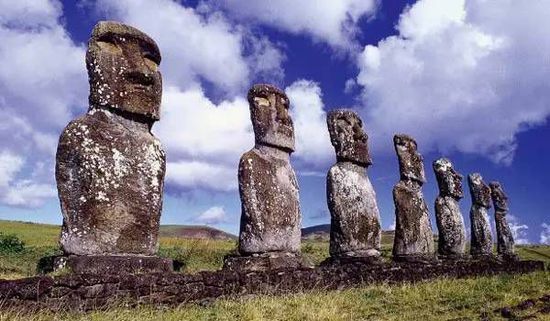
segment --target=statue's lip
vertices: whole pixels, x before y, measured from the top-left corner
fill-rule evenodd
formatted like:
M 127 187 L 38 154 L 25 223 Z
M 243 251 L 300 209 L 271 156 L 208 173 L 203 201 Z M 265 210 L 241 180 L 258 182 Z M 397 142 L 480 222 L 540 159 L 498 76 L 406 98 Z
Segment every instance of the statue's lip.
M 135 91 L 140 91 L 144 92 L 149 91 L 151 87 L 150 85 L 136 84 L 130 84 L 131 89 L 133 89 Z

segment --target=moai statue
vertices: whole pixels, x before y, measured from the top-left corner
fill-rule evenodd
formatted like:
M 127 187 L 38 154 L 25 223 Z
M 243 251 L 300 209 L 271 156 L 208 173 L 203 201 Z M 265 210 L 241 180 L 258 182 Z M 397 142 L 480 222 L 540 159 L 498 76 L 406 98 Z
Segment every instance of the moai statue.
M 472 206 L 470 211 L 471 233 L 471 242 L 470 254 L 475 258 L 492 258 L 492 249 L 493 245 L 490 225 L 488 215 L 488 209 L 491 208 L 491 189 L 484 182 L 482 177 L 478 172 L 468 175 L 469 188 L 472 200 Z
M 255 146 L 241 157 L 238 170 L 239 191 L 242 207 L 238 250 L 240 255 L 226 257 L 224 268 L 239 270 L 259 270 L 297 267 L 307 265 L 300 254 L 301 230 L 301 216 L 299 204 L 299 190 L 296 175 L 290 163 L 290 155 L 294 150 L 294 132 L 293 123 L 288 112 L 289 100 L 283 92 L 274 86 L 263 84 L 253 85 L 248 94 L 251 117 L 255 138 Z
M 402 134 L 394 136 L 394 145 L 399 160 L 400 180 L 395 186 L 393 190 L 393 197 L 395 205 L 396 222 L 396 226 L 393 250 L 393 258 L 395 261 L 418 262 L 427 263 L 435 260 L 433 232 L 429 218 L 428 208 L 424 199 L 421 188 L 425 181 L 425 176 L 422 156 L 417 152 L 417 143 L 412 137 Z
M 518 258 L 514 249 L 514 240 L 513 235 L 506 218 L 509 210 L 507 202 L 508 198 L 504 192 L 500 183 L 495 181 L 489 183 L 491 191 L 491 199 L 492 197 L 495 213 L 495 218 L 497 237 L 497 252 L 500 259 L 505 260 L 517 260 Z
M 445 158 L 441 158 L 433 162 L 433 168 L 437 179 L 439 190 L 439 195 L 436 199 L 435 204 L 435 211 L 438 230 L 438 256 L 443 259 L 458 259 L 463 258 L 465 252 L 466 240 L 466 233 L 463 219 L 458 202 L 464 196 L 462 186 L 462 182 L 463 176 L 456 172 L 451 162 Z
M 330 253 L 332 258 L 368 258 L 373 259 L 379 257 L 381 233 L 379 211 L 377 205 L 375 192 L 365 170 L 372 164 L 367 142 L 368 137 L 362 127 L 362 121 L 354 111 L 344 109 L 329 111 L 327 118 L 327 123 L 332 145 L 335 149 L 337 162 L 328 170 L 326 186 L 328 207 L 331 214 Z
M 65 255 L 70 256 L 67 263 L 75 269 L 85 268 L 89 259 L 96 267 L 102 263 L 118 265 L 114 270 L 127 266 L 141 270 L 170 269 L 171 262 L 152 256 L 157 252 L 159 224 L 162 206 L 165 169 L 165 154 L 159 141 L 151 132 L 152 123 L 159 120 L 162 88 L 161 75 L 158 68 L 161 58 L 157 45 L 149 36 L 130 26 L 115 22 L 102 21 L 95 26 L 89 41 L 86 59 L 90 88 L 88 113 L 70 122 L 61 134 L 57 151 L 56 177 L 63 218 L 62 232 L 60 242 Z M 125 262 L 116 261 L 117 257 Z

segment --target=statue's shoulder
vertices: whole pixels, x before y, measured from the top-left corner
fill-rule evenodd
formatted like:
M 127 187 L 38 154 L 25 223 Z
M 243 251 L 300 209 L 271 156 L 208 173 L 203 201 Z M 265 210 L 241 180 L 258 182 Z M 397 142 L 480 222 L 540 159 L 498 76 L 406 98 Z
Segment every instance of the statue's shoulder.
M 254 164 L 259 162 L 263 162 L 266 160 L 265 159 L 257 149 L 253 148 L 252 149 L 242 154 L 239 164 L 241 166 L 254 166 Z
M 74 141 L 82 141 L 88 132 L 94 129 L 87 114 L 85 114 L 69 122 L 65 127 L 62 132 L 60 136 L 59 142 L 60 144 L 69 142 Z
M 336 175 L 341 174 L 344 169 L 342 165 L 342 164 L 338 163 L 333 164 L 329 169 L 327 173 L 327 175 L 333 176 Z

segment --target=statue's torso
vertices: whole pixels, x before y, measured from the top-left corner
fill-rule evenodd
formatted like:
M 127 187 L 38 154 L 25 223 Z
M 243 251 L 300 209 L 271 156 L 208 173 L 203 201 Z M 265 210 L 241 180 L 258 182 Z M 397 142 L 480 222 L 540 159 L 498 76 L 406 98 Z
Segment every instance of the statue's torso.
M 490 225 L 489 221 L 487 208 L 484 207 L 478 204 L 473 204 L 470 212 L 471 230 L 471 254 L 476 255 L 491 255 L 493 245 Z
M 442 255 L 461 255 L 465 253 L 466 239 L 464 223 L 460 208 L 457 200 L 450 196 L 438 196 L 435 203 L 436 217 L 439 232 L 438 239 L 438 252 Z
M 256 149 L 252 149 L 241 157 L 238 174 L 240 195 L 242 204 L 241 227 L 239 250 L 244 254 L 278 251 L 298 252 L 300 248 L 301 228 L 301 217 L 299 205 L 298 186 L 295 174 L 288 160 L 273 157 Z
M 329 209 L 331 213 L 331 234 L 330 251 L 332 255 L 369 250 L 373 249 L 377 250 L 380 246 L 380 238 L 381 234 L 379 212 L 376 201 L 376 195 L 371 183 L 366 174 L 364 168 L 348 163 L 336 163 L 329 171 L 327 177 L 327 200 Z
M 404 181 L 400 181 L 393 189 L 393 195 L 396 208 L 396 225 L 394 246 L 393 251 L 394 255 L 418 255 L 430 254 L 434 252 L 434 247 L 433 235 L 427 206 L 420 188 L 413 188 L 407 185 Z
M 159 141 L 146 129 L 130 120 L 124 119 L 107 111 L 95 110 L 71 122 L 62 133 L 57 153 L 56 175 L 64 219 L 61 240 L 61 244 L 65 252 L 71 254 L 139 254 L 150 255 L 156 253 L 158 228 L 162 204 L 162 196 L 165 167 L 165 155 Z

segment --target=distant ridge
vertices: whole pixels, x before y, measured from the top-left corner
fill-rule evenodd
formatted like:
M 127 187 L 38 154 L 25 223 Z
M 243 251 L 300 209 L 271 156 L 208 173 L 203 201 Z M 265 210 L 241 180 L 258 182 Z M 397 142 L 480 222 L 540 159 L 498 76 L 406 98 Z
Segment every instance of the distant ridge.
M 302 239 L 307 240 L 328 241 L 330 238 L 330 224 L 323 224 L 319 225 L 316 225 L 304 228 L 301 229 L 301 231 Z
M 173 237 L 191 239 L 202 239 L 225 240 L 236 240 L 237 236 L 212 227 L 200 225 L 160 225 L 160 237 Z
M 309 240 L 328 241 L 330 238 L 330 224 L 323 224 L 319 225 L 316 225 L 304 228 L 301 229 L 302 235 L 302 239 Z M 382 232 L 382 243 L 389 242 L 393 242 L 394 230 L 386 230 Z
M 160 225 L 160 237 L 170 237 L 196 239 L 231 240 L 236 240 L 237 236 L 212 227 L 197 225 Z M 0 220 L 0 231 L 8 234 L 13 233 L 19 234 L 24 233 L 32 234 L 41 233 L 43 234 L 47 232 L 51 237 L 57 238 L 60 232 L 61 225 L 29 222 L 22 221 Z

